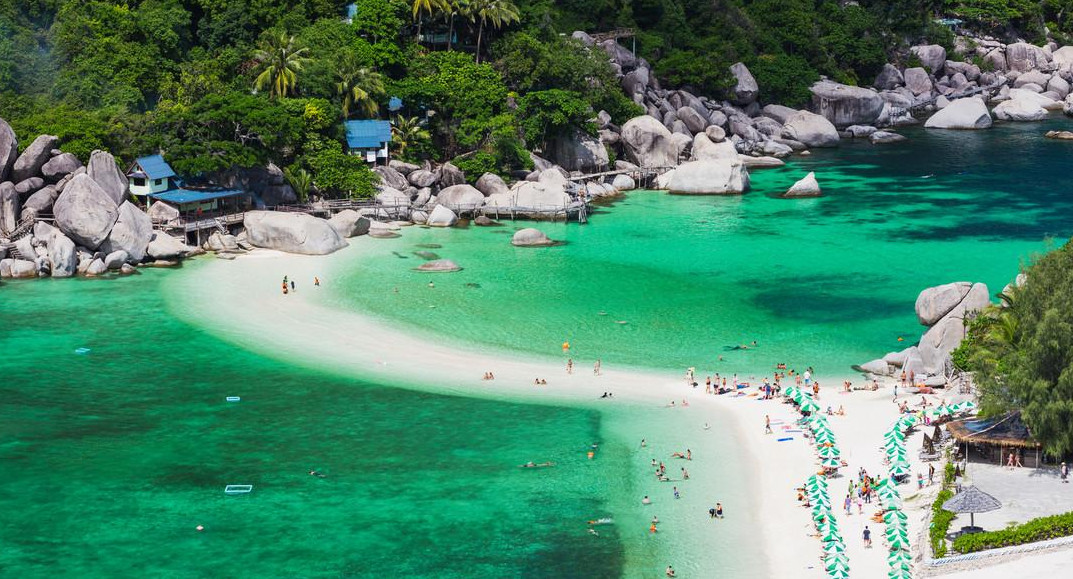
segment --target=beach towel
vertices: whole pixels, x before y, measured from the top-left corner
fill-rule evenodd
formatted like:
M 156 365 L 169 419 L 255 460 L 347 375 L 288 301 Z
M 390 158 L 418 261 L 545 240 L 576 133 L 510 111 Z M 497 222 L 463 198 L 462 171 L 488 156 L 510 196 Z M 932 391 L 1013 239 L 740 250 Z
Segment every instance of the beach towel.
M 780 442 L 785 441 L 789 441 L 793 440 L 793 437 L 786 437 L 784 438 L 780 438 L 776 440 Z

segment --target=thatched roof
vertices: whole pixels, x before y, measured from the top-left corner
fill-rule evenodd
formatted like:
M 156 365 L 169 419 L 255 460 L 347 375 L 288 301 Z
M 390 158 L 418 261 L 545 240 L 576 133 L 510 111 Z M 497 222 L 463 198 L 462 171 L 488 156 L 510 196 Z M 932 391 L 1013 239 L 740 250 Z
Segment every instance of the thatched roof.
M 949 433 L 959 442 L 968 442 L 982 444 L 988 444 L 1011 447 L 1040 448 L 1040 443 L 1036 441 L 1020 418 L 1020 412 L 1014 412 L 1004 416 L 982 419 L 968 419 L 950 422 L 946 426 Z
M 948 511 L 959 513 L 982 513 L 1000 509 L 1002 505 L 997 499 L 973 486 L 969 486 L 962 489 L 962 491 L 950 499 L 943 503 L 942 508 Z

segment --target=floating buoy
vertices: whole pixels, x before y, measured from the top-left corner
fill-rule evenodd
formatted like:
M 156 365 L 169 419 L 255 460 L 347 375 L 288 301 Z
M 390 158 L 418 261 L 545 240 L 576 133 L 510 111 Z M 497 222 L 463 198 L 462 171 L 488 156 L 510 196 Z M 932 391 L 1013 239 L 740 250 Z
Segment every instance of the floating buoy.
M 587 454 L 587 455 L 589 459 L 593 459 L 594 457 L 594 453 L 593 451 L 589 451 Z
M 197 525 L 196 528 L 197 532 L 198 530 L 199 532 L 204 530 L 204 527 L 201 525 Z

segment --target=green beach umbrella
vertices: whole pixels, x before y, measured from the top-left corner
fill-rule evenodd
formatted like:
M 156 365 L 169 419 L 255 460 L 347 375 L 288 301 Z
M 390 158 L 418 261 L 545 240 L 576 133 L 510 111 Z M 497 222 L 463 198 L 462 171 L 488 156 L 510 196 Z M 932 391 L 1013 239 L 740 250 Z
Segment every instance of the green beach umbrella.
M 912 579 L 912 575 L 910 571 L 904 569 L 899 568 L 895 569 L 891 569 L 888 573 L 888 579 Z
M 908 538 L 897 534 L 892 537 L 887 537 L 887 542 L 891 550 L 901 550 L 909 548 L 909 543 Z
M 794 386 L 789 386 L 784 389 L 783 393 L 786 397 L 793 398 L 800 390 Z
M 884 536 L 889 540 L 895 537 L 899 537 L 904 539 L 908 539 L 908 531 L 905 527 L 900 528 L 892 526 L 888 526 L 884 532 Z
M 838 459 L 832 457 L 830 458 L 826 458 L 821 460 L 821 465 L 826 468 L 836 469 L 842 466 Z
M 825 542 L 841 542 L 842 538 L 839 532 L 836 528 L 828 528 L 821 532 L 821 539 Z
M 846 548 L 843 541 L 840 540 L 836 541 L 832 541 L 824 543 L 824 549 L 825 553 L 832 554 L 839 554 L 844 553 Z
M 829 571 L 828 574 L 832 579 L 848 579 L 849 575 L 848 569 L 844 570 L 838 569 L 839 570 Z
M 835 457 L 840 456 L 840 451 L 837 446 L 821 446 L 817 452 L 822 457 Z
M 903 463 L 896 463 L 890 467 L 890 472 L 895 476 L 902 476 L 908 474 L 910 469 L 907 464 Z
M 826 520 L 831 518 L 831 511 L 829 507 L 825 509 L 813 510 L 813 514 L 812 517 L 814 521 Z
M 907 565 L 912 563 L 912 555 L 908 552 L 903 550 L 891 551 L 887 558 L 888 565 L 892 567 L 899 567 L 904 564 Z
M 900 511 L 889 511 L 884 513 L 883 517 L 884 523 L 889 524 L 893 521 L 897 521 L 906 522 L 908 517 L 905 513 L 899 510 Z

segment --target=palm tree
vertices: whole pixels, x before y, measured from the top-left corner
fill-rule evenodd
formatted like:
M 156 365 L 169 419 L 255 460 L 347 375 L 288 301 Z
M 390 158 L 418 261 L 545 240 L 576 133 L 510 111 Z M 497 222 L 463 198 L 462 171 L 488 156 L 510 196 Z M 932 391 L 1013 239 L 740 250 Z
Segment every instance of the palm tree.
M 511 23 L 520 21 L 519 9 L 509 0 L 470 0 L 467 10 L 467 14 L 472 22 L 479 22 L 479 30 L 477 42 L 476 61 L 480 63 L 480 53 L 483 30 L 486 24 L 490 23 L 495 28 L 500 28 Z
M 420 125 L 420 120 L 416 117 L 406 118 L 401 116 L 396 119 L 392 128 L 393 138 L 393 143 L 398 151 L 399 157 L 404 157 L 407 148 L 421 141 L 426 141 L 431 139 L 429 132 Z
M 348 118 L 353 108 L 357 108 L 370 117 L 376 114 L 378 110 L 377 99 L 385 93 L 381 75 L 373 70 L 361 66 L 354 54 L 347 54 L 342 60 L 336 73 L 339 80 L 336 84 L 337 93 L 342 97 L 342 109 L 344 118 Z
M 312 176 L 304 169 L 291 166 L 284 169 L 284 174 L 285 178 L 295 191 L 298 202 L 305 203 L 308 199 L 308 194 L 312 186 Z
M 297 74 L 310 59 L 304 56 L 308 49 L 297 45 L 294 36 L 289 36 L 281 32 L 278 36 L 273 35 L 267 36 L 262 40 L 261 47 L 254 52 L 254 59 L 263 70 L 257 77 L 255 81 L 255 88 L 260 91 L 267 86 L 271 96 L 282 97 L 292 93 L 296 90 L 297 80 Z
M 460 15 L 465 16 L 470 12 L 472 3 L 470 0 L 444 0 L 442 10 L 447 14 L 449 22 L 449 27 L 447 39 L 447 51 L 451 50 L 453 37 L 454 25 L 454 20 L 456 15 Z
M 421 11 L 425 11 L 431 17 L 435 11 L 442 10 L 446 7 L 447 0 L 413 0 L 413 20 L 417 22 L 418 26 L 417 31 L 417 36 L 420 37 L 422 22 L 419 15 Z

